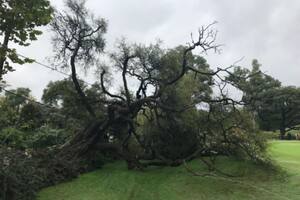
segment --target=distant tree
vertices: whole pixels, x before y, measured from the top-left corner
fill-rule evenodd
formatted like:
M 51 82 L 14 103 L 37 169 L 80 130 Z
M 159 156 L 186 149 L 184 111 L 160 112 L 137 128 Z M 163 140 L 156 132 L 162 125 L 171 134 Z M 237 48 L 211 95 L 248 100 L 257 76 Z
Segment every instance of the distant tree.
M 240 67 L 236 67 L 232 75 L 228 77 L 228 80 L 233 82 L 243 93 L 243 99 L 246 109 L 253 112 L 262 130 L 280 130 L 280 137 L 283 138 L 288 130 L 297 129 L 300 122 L 300 102 L 299 89 L 294 87 L 283 87 L 280 82 L 269 75 L 263 73 L 260 69 L 260 65 L 257 60 L 253 60 L 252 65 L 252 70 L 245 69 Z
M 15 90 L 10 90 L 5 92 L 5 97 L 8 104 L 10 106 L 18 113 L 20 112 L 21 107 L 28 103 L 28 98 L 30 98 L 30 94 L 31 90 L 28 88 L 18 88 Z
M 234 71 L 231 75 L 227 77 L 227 81 L 233 83 L 237 88 L 243 92 L 242 100 L 245 104 L 245 108 L 250 111 L 258 118 L 260 117 L 259 105 L 264 101 L 264 93 L 281 87 L 281 83 L 277 80 L 273 78 L 273 77 L 262 72 L 260 68 L 261 66 L 255 58 L 252 62 L 252 69 L 250 70 L 246 68 L 239 67 L 235 67 Z
M 260 122 L 262 128 L 266 130 L 280 130 L 280 138 L 283 139 L 286 134 L 286 132 L 294 129 L 299 131 L 300 119 L 300 90 L 299 88 L 288 86 L 290 87 L 285 87 L 277 88 L 266 91 L 261 94 L 262 95 L 260 103 L 257 106 L 257 110 Z
M 243 91 L 243 101 L 247 103 L 247 107 L 253 109 L 257 108 L 256 107 L 256 102 L 260 100 L 261 94 L 262 93 L 269 90 L 276 88 L 279 88 L 281 85 L 280 81 L 277 80 L 271 76 L 266 74 L 262 72 L 260 68 L 261 66 L 255 58 L 252 62 L 252 69 L 250 70 L 240 67 L 236 67 L 233 73 L 231 74 L 233 75 L 228 77 L 228 81 L 229 80 L 234 83 L 236 87 L 242 91 Z
M 49 116 L 47 118 L 48 122 L 57 127 L 62 128 L 68 127 L 69 129 L 77 127 L 81 127 L 85 125 L 91 118 L 85 107 L 81 102 L 81 100 L 77 92 L 71 79 L 65 79 L 53 82 L 50 82 L 44 90 L 42 98 L 43 102 L 49 105 L 57 108 L 57 110 L 46 114 Z M 82 81 L 78 80 L 81 88 L 86 95 L 87 101 L 92 104 L 94 104 L 94 112 L 100 117 L 103 113 L 104 108 L 101 103 L 98 103 L 103 99 L 103 95 L 101 95 L 101 89 L 96 87 L 98 85 L 93 85 L 89 87 Z
M 15 48 L 9 48 L 9 42 L 22 46 L 26 46 L 30 45 L 29 41 L 36 40 L 38 35 L 42 35 L 42 32 L 36 28 L 47 24 L 51 21 L 52 9 L 48 0 L 1 0 L 0 13 L 0 34 L 3 38 L 0 49 L 0 82 L 3 78 L 3 75 L 9 71 L 13 71 L 13 67 L 10 62 L 20 64 L 29 63 L 33 61 L 33 60 L 26 58 L 25 59 L 19 56 L 18 55 Z
M 4 96 L 1 97 L 0 104 L 0 129 L 9 127 L 13 127 L 24 130 L 33 130 L 39 127 L 43 124 L 44 117 L 43 113 L 44 111 L 41 106 L 29 100 L 33 99 L 30 94 L 30 89 L 26 88 L 18 88 L 15 90 L 10 90 L 6 91 Z
M 0 130 L 7 127 L 12 126 L 14 125 L 17 119 L 17 114 L 14 108 L 11 107 L 8 103 L 5 97 L 4 96 L 0 96 Z
M 44 125 L 46 119 L 45 116 L 45 111 L 42 106 L 34 102 L 29 102 L 23 106 L 20 112 L 19 117 L 18 124 L 17 124 L 21 130 L 27 131 L 31 131 L 35 130 L 40 127 Z

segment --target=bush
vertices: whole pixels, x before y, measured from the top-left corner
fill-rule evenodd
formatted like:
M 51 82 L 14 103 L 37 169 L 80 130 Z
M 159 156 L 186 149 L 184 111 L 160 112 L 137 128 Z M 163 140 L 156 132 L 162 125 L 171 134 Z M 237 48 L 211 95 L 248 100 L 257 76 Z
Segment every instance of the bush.
M 248 129 L 236 128 L 229 131 L 228 135 L 228 139 L 232 141 L 232 144 L 231 144 L 229 149 L 232 155 L 234 155 L 239 158 L 244 159 L 249 159 L 257 163 L 264 164 L 264 163 L 268 164 L 269 160 L 268 156 L 266 154 L 267 142 L 263 135 L 259 132 L 254 130 Z
M 61 129 L 54 129 L 50 127 L 46 126 L 43 126 L 39 128 L 36 133 L 34 133 L 28 142 L 30 143 L 30 147 L 34 148 L 34 149 L 50 147 L 52 146 L 64 144 L 66 141 L 66 140 L 68 137 L 65 130 Z
M 261 131 L 261 133 L 264 137 L 265 139 L 270 140 L 278 140 L 279 138 L 279 132 L 275 131 Z
M 231 106 L 216 104 L 213 108 L 209 114 L 209 119 L 206 124 L 207 125 L 200 128 L 204 134 L 204 147 L 213 152 L 224 155 L 232 156 L 241 159 L 247 160 L 251 160 L 256 163 L 265 164 L 269 164 L 269 159 L 266 153 L 267 141 L 264 137 L 259 131 L 252 114 L 244 110 L 239 110 Z
M 22 131 L 16 128 L 12 127 L 7 128 L 3 129 L 0 133 L 0 144 L 5 145 L 12 148 L 21 149 L 26 149 L 31 148 L 38 149 L 50 147 L 63 144 L 66 142 L 69 133 L 63 129 L 54 129 L 48 126 L 43 126 L 31 132 L 26 131 Z
M 27 148 L 27 145 L 26 140 L 28 136 L 29 135 L 15 128 L 11 127 L 3 129 L 0 133 L 0 141 L 2 145 L 6 145 L 10 147 L 21 149 L 23 149 Z
M 2 147 L 0 150 L 0 186 L 1 184 L 0 191 L 0 199 L 5 200 L 25 199 L 26 200 L 32 199 L 39 187 L 42 183 L 42 178 L 36 175 L 36 163 L 23 151 L 18 150 L 16 151 L 10 148 L 6 148 Z
M 44 187 L 59 183 L 76 177 L 80 172 L 79 162 L 72 160 L 68 161 L 56 156 L 54 151 L 50 152 L 49 151 L 37 152 L 30 152 L 18 150 L 2 146 L 0 149 L 0 200 L 32 200 L 38 190 Z

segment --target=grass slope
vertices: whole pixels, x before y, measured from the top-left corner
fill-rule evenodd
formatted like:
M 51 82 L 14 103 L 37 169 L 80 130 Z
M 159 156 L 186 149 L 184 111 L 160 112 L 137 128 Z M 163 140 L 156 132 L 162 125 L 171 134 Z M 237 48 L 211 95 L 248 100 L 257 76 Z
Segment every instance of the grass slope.
M 272 142 L 270 145 L 270 154 L 287 172 L 285 180 L 280 176 L 273 176 L 272 173 L 248 163 L 222 157 L 217 160 L 217 164 L 218 168 L 229 173 L 243 175 L 241 178 L 229 178 L 209 176 L 207 177 L 194 176 L 187 172 L 184 167 L 170 168 L 156 168 L 148 169 L 144 172 L 134 171 L 128 171 L 124 163 L 120 162 L 106 165 L 103 169 L 83 175 L 71 182 L 62 184 L 42 190 L 39 194 L 38 200 L 138 200 L 166 200 L 170 199 L 175 200 L 229 200 L 257 199 L 264 200 L 268 199 L 278 200 L 285 199 L 300 200 L 300 142 Z M 206 169 L 200 161 L 196 160 L 188 164 L 189 167 L 198 172 L 202 172 Z

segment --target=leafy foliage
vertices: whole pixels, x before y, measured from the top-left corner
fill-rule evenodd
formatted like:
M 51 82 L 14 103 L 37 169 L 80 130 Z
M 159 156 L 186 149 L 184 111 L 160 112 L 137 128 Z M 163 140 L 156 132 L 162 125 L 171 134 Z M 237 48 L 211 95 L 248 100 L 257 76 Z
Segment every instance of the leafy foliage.
M 26 58 L 24 59 L 19 56 L 14 48 L 9 48 L 8 45 L 10 41 L 18 45 L 25 46 L 30 45 L 29 41 L 36 40 L 38 35 L 42 35 L 42 32 L 36 28 L 50 23 L 52 13 L 52 9 L 48 0 L 1 0 L 0 13 L 0 35 L 3 36 L 3 42 L 1 43 L 0 54 L 0 81 L 2 80 L 2 76 L 8 72 L 13 70 L 13 68 L 9 62 L 20 64 L 29 63 L 33 61 L 33 60 Z
M 27 148 L 26 137 L 26 133 L 23 132 L 17 129 L 12 127 L 9 127 L 2 130 L 1 129 L 0 136 L 0 140 L 2 145 L 5 145 L 10 147 L 19 149 L 23 149 Z
M 153 115 L 154 110 L 152 110 L 152 120 L 147 116 L 151 113 L 145 113 L 143 126 L 141 131 L 145 138 L 147 144 L 151 146 L 151 149 L 155 149 L 155 153 L 172 160 L 183 159 L 192 154 L 201 146 L 199 138 L 201 135 L 199 128 L 200 113 L 196 108 L 197 103 L 209 99 L 212 92 L 211 87 L 213 83 L 210 77 L 198 75 L 194 73 L 188 73 L 179 81 L 173 85 L 168 87 L 166 91 L 162 95 L 160 99 L 163 106 L 157 111 L 158 115 Z M 183 47 L 178 47 L 167 52 L 163 59 L 165 68 L 162 68 L 159 75 L 161 79 L 173 76 L 170 74 L 180 71 L 180 57 Z M 209 67 L 204 58 L 191 54 L 188 56 L 189 63 L 199 70 L 208 72 L 210 71 Z
M 51 23 L 51 28 L 57 34 L 53 39 L 56 54 L 55 58 L 59 61 L 63 63 L 66 68 L 69 61 L 69 59 L 72 55 L 76 55 L 77 62 L 82 66 L 88 67 L 94 63 L 97 53 L 101 53 L 104 49 L 105 43 L 103 36 L 107 29 L 107 25 L 106 21 L 102 18 L 95 18 L 89 11 L 85 6 L 86 0 L 66 0 L 65 3 L 67 10 L 61 12 L 57 11 L 53 14 L 55 15 Z
M 264 97 L 263 97 L 259 106 L 258 115 L 259 115 L 261 127 L 265 130 L 280 130 L 283 137 L 286 132 L 290 130 L 297 129 L 297 127 L 300 123 L 299 116 L 300 118 L 300 89 L 295 87 L 280 87 L 282 88 L 277 88 L 263 93 Z
M 299 89 L 295 87 L 289 86 L 286 87 L 282 86 L 280 82 L 272 77 L 261 72 L 260 69 L 260 65 L 257 60 L 253 60 L 252 65 L 252 71 L 239 67 L 235 68 L 235 70 L 232 76 L 228 77 L 228 80 L 234 82 L 237 86 L 243 93 L 243 99 L 246 103 L 246 109 L 254 113 L 256 117 L 261 129 L 269 131 L 281 130 L 280 131 L 281 138 L 283 138 L 286 132 L 293 129 L 296 129 L 300 122 L 299 119 L 300 114 Z M 239 78 L 243 76 L 243 79 Z
M 36 131 L 28 140 L 27 142 L 29 147 L 33 148 L 34 149 L 42 149 L 44 148 L 56 146 L 64 144 L 67 140 L 68 136 L 68 133 L 63 129 L 55 129 L 47 126 L 43 126 L 36 130 Z
M 207 134 L 205 140 L 206 145 L 211 149 L 216 152 L 221 152 L 226 155 L 231 155 L 243 159 L 248 159 L 258 163 L 262 163 L 268 164 L 269 160 L 265 153 L 266 149 L 266 140 L 260 132 L 256 125 L 255 120 L 250 112 L 240 110 L 236 110 L 236 108 L 231 106 L 226 106 L 217 104 L 212 106 L 209 113 L 209 118 L 207 130 Z
M 0 195 L 1 199 L 6 200 L 13 200 L 17 199 L 32 200 L 35 196 L 36 193 L 40 188 L 52 185 L 73 178 L 77 176 L 79 172 L 78 164 L 64 160 L 54 159 L 54 152 L 41 151 L 37 152 L 23 151 L 13 149 L 0 146 Z
M 54 82 L 50 82 L 44 90 L 42 98 L 43 102 L 49 105 L 57 108 L 56 111 L 52 111 L 51 113 L 48 113 L 47 119 L 47 123 L 52 124 L 50 125 L 59 129 L 63 128 L 71 132 L 76 131 L 80 129 L 86 125 L 91 119 L 82 102 L 80 97 L 78 96 L 74 86 L 71 79 L 65 79 L 63 80 Z M 82 81 L 80 81 L 80 86 L 87 96 L 88 101 L 95 105 L 92 107 L 96 110 L 97 116 L 101 117 L 105 108 L 103 106 L 100 102 L 104 99 L 100 88 L 96 84 L 89 87 Z

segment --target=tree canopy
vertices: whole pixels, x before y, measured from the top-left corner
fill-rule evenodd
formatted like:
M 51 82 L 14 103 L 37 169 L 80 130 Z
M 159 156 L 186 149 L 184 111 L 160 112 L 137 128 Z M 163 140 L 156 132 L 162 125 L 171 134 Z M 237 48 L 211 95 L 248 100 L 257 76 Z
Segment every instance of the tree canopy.
M 0 13 L 0 36 L 2 36 L 0 51 L 0 81 L 2 80 L 2 76 L 8 72 L 13 70 L 12 63 L 23 64 L 32 62 L 33 60 L 19 56 L 15 48 L 9 48 L 9 42 L 12 42 L 18 45 L 22 46 L 26 46 L 30 45 L 30 41 L 37 40 L 37 36 L 42 34 L 42 32 L 36 28 L 42 26 L 47 25 L 50 21 L 52 17 L 52 9 L 48 0 L 1 0 Z
M 233 76 L 229 76 L 228 80 L 233 82 L 243 93 L 243 99 L 245 102 L 245 108 L 253 112 L 262 130 L 273 131 L 280 130 L 280 137 L 283 138 L 288 130 L 298 129 L 300 112 L 299 107 L 299 89 L 292 86 L 282 86 L 280 81 L 260 71 L 261 66 L 256 59 L 252 61 L 252 71 L 241 67 L 236 67 L 233 73 Z
M 67 0 L 65 3 L 67 10 L 63 12 L 56 12 L 53 20 L 51 23 L 51 27 L 56 36 L 53 39 L 54 48 L 56 53 L 55 57 L 56 61 L 62 63 L 64 67 L 70 66 L 72 74 L 72 79 L 82 103 L 90 114 L 91 116 L 96 117 L 96 115 L 92 107 L 87 101 L 86 96 L 81 87 L 77 77 L 77 70 L 76 65 L 86 68 L 92 66 L 96 60 L 96 55 L 103 51 L 105 44 L 103 34 L 106 33 L 107 23 L 103 18 L 96 18 L 85 8 L 85 0 Z
M 299 129 L 300 119 L 300 89 L 295 87 L 283 87 L 269 90 L 263 93 L 263 97 L 258 106 L 258 115 L 260 120 L 261 128 L 267 130 L 280 130 L 281 137 L 282 139 L 287 131 L 295 129 Z

